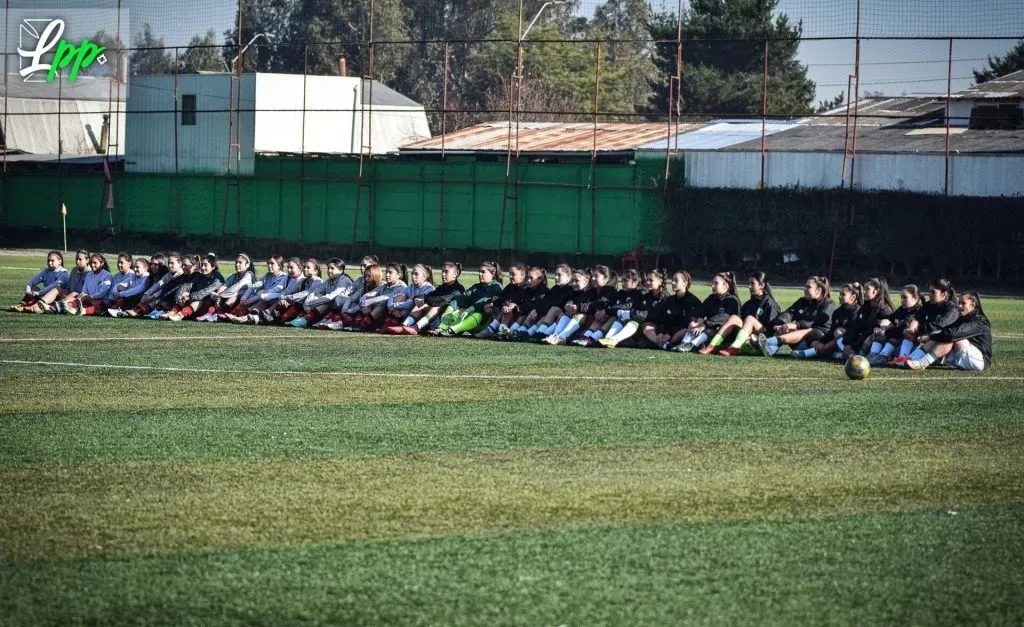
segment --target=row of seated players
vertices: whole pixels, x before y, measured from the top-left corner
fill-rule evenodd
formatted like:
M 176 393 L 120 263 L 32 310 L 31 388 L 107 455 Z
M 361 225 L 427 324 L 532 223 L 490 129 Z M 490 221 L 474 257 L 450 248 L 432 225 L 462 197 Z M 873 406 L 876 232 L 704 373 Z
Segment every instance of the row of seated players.
M 976 291 L 957 295 L 947 279 L 932 281 L 926 303 L 915 285 L 903 286 L 900 307 L 894 307 L 884 278 L 841 285 L 837 305 L 827 278 L 813 275 L 805 284 L 803 297 L 782 311 L 763 272 L 748 275 L 749 300 L 741 304 L 732 271 L 714 275 L 711 295 L 702 301 L 690 292 L 691 278 L 687 272 L 652 271 L 643 276 L 628 270 L 620 279 L 605 266 L 574 270 L 565 264 L 556 267 L 551 287 L 545 269 L 513 263 L 504 286 L 498 264 L 489 261 L 480 265 L 477 283 L 466 289 L 460 281 L 461 264 L 444 262 L 439 286 L 430 267 L 418 263 L 409 274 L 404 264 L 380 264 L 373 255 L 361 259 L 360 275 L 352 280 L 340 258 L 327 261 L 325 280 L 318 260 L 274 256 L 267 260 L 267 272 L 259 279 L 247 254 L 239 254 L 227 279 L 219 271 L 215 255 L 156 254 L 149 259 L 118 255 L 116 275 L 111 273 L 102 254 L 78 251 L 72 271 L 64 270 L 62 254 L 51 251 L 45 268 L 27 283 L 24 297 L 12 311 L 254 324 L 277 324 L 333 330 L 503 339 L 602 347 L 629 346 L 732 356 L 745 352 L 777 357 L 785 346 L 793 357 L 844 360 L 855 354 L 865 355 L 873 365 L 885 364 L 921 370 L 936 362 L 964 370 L 983 370 L 992 364 L 991 329 Z

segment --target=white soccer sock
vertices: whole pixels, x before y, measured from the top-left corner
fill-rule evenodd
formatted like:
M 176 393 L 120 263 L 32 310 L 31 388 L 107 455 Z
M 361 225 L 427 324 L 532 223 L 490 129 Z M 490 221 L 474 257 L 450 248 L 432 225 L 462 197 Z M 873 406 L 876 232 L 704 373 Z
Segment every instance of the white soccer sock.
M 574 317 L 570 319 L 563 329 L 557 334 L 562 340 L 566 340 L 580 328 L 580 321 Z
M 568 316 L 562 315 L 559 319 L 554 327 L 550 329 L 550 333 L 557 335 L 561 333 L 569 323 L 573 319 Z
M 697 336 L 692 342 L 692 343 L 695 348 L 699 348 L 706 344 L 709 339 L 707 332 L 703 332 Z
M 430 322 L 429 316 L 424 316 L 415 322 L 415 327 L 419 330 L 424 329 Z

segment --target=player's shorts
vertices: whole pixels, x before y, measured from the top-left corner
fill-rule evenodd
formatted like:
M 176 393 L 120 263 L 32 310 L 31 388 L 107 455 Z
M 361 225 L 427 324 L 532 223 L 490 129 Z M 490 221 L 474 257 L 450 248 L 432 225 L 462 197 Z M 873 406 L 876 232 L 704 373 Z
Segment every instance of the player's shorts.
M 955 348 L 943 358 L 942 364 L 958 369 L 972 371 L 982 371 L 985 367 L 985 363 L 983 355 L 980 349 L 972 344 L 967 344 L 966 348 L 962 349 Z

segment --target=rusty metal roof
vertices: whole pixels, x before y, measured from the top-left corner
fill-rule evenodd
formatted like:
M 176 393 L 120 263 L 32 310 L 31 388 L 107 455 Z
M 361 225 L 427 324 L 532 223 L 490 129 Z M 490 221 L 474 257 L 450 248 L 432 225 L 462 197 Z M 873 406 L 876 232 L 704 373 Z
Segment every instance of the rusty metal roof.
M 518 151 L 523 152 L 589 152 L 595 148 L 595 125 L 589 123 L 520 122 L 518 130 Z M 601 151 L 621 151 L 634 150 L 656 139 L 664 139 L 668 134 L 669 126 L 664 123 L 598 123 L 596 127 L 596 150 Z M 512 150 L 517 148 L 514 123 L 510 137 L 508 121 L 480 124 L 447 134 L 443 140 L 445 150 L 456 151 L 508 151 L 510 139 Z M 442 150 L 442 137 L 438 136 L 404 146 L 399 150 L 406 151 Z M 677 127 L 680 132 L 700 128 L 702 124 L 681 124 Z M 674 125 L 671 132 L 677 132 Z

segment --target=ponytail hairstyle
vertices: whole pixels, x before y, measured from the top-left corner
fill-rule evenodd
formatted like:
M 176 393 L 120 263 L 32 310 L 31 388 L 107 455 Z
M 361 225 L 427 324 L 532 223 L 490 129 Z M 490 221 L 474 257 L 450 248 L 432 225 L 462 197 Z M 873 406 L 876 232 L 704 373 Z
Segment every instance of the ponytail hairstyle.
M 538 266 L 531 266 L 528 271 L 532 272 L 536 271 L 540 276 L 539 285 L 544 285 L 546 286 L 548 278 L 547 273 L 545 268 Z
M 208 252 L 204 257 L 211 265 L 214 272 L 219 271 L 218 260 L 216 254 L 212 252 Z
M 563 263 L 556 266 L 554 272 L 556 276 L 560 273 L 566 274 L 571 278 L 574 273 L 573 269 L 567 264 Z
M 692 277 L 688 271 L 680 270 L 675 272 L 672 276 L 674 282 L 676 277 L 682 277 L 686 284 L 686 290 L 688 293 L 692 285 Z
M 82 249 L 78 249 L 76 252 L 76 261 L 79 256 L 83 256 L 86 260 L 86 264 L 88 265 L 88 263 L 91 258 L 89 251 Z
M 986 318 L 982 305 L 980 294 L 977 291 L 971 290 L 963 293 L 963 297 L 969 299 L 973 301 L 975 305 L 975 311 L 978 313 L 976 314 Z
M 456 281 L 462 272 L 462 267 L 461 263 L 452 261 L 447 261 L 442 264 L 442 269 L 447 268 L 453 268 L 456 273 Z
M 523 276 L 523 280 L 525 281 L 527 270 L 526 265 L 520 262 L 514 262 L 508 269 L 509 282 L 511 283 L 512 273 L 513 269 L 519 271 Z
M 369 282 L 364 280 L 364 292 L 367 292 L 380 286 L 383 283 L 381 267 L 375 263 L 367 267 L 364 271 L 364 278 L 368 273 L 369 277 Z
M 150 262 L 145 257 L 141 256 L 133 259 L 133 265 L 140 263 L 145 266 L 148 272 L 150 266 Z
M 819 303 L 832 302 L 831 286 L 828 278 L 824 276 L 811 276 L 810 280 L 817 284 L 822 292 L 822 297 Z
M 117 257 L 117 261 L 126 260 L 129 264 L 133 264 L 133 259 L 131 255 L 126 253 L 120 253 Z
M 906 291 L 914 297 L 917 302 L 918 308 L 921 304 L 921 294 L 919 288 L 916 284 L 907 284 L 902 287 L 901 292 Z
M 404 264 L 400 264 L 395 262 L 390 262 L 385 265 L 385 269 L 392 269 L 396 271 L 399 275 L 399 279 L 404 283 L 408 284 L 408 272 L 407 268 Z
M 725 271 L 723 272 L 719 272 L 716 276 L 720 277 L 727 283 L 728 287 L 728 291 L 727 293 L 733 296 L 737 296 L 737 291 L 735 275 L 732 271 Z
M 59 262 L 58 266 L 63 268 L 63 263 L 64 259 L 63 255 L 60 251 L 52 250 L 47 253 L 47 261 L 52 255 L 58 258 Z
M 628 280 L 633 281 L 638 287 L 634 289 L 641 289 L 643 282 L 643 280 L 638 271 L 634 269 L 629 269 L 622 275 L 621 280 L 623 284 Z
M 302 264 L 308 263 L 312 263 L 315 269 L 316 276 L 322 278 L 321 270 L 321 266 L 319 262 L 316 258 L 309 258 Z
M 172 251 L 167 254 L 166 261 L 169 265 L 170 260 L 177 259 L 179 263 L 183 263 L 183 255 L 176 251 Z M 156 257 L 154 255 L 154 260 Z
M 242 258 L 246 264 L 246 268 L 241 272 L 235 274 L 240 278 L 244 277 L 246 274 L 250 274 L 253 276 L 253 280 L 255 280 L 256 276 L 251 257 L 243 252 L 239 252 L 236 258 Z
M 751 272 L 748 278 L 754 280 L 763 286 L 764 295 L 775 300 L 767 276 L 763 271 L 754 270 L 756 271 Z
M 878 292 L 876 296 L 870 303 L 876 311 L 884 304 L 888 306 L 891 310 L 895 309 L 892 302 L 889 287 L 886 279 L 878 277 L 873 277 L 867 280 L 864 286 L 873 286 Z
M 592 270 L 589 268 L 581 268 L 574 271 L 572 275 L 573 279 L 577 277 L 582 277 L 585 281 L 585 285 L 584 289 L 589 286 L 590 282 L 592 278 Z
M 862 285 L 858 282 L 849 283 L 843 284 L 842 289 L 844 290 L 848 290 L 854 294 L 855 298 L 855 303 L 858 307 L 864 304 L 864 293 Z
M 340 270 L 339 278 L 345 275 L 346 271 L 346 265 L 344 261 L 339 258 L 335 257 L 327 260 L 326 265 L 327 267 L 334 266 Z
M 613 270 L 609 270 L 609 274 L 608 279 L 607 286 L 617 290 L 619 282 L 619 277 L 617 273 Z
M 499 264 L 495 261 L 484 261 L 480 266 L 481 270 L 485 269 L 491 272 L 495 279 L 500 285 L 501 281 L 501 272 Z
M 667 273 L 664 269 L 654 269 L 650 271 L 649 270 L 648 275 L 652 275 L 659 278 L 661 281 L 661 285 L 660 289 L 654 292 L 657 296 L 661 296 L 665 294 L 666 290 L 665 282 Z
M 292 257 L 287 260 L 287 265 L 296 264 L 300 269 L 300 275 L 301 273 L 301 269 L 303 264 L 302 260 L 298 257 Z M 285 270 L 286 274 L 287 272 L 286 268 Z
M 183 263 L 187 259 L 191 264 L 193 272 L 198 268 L 200 261 L 199 255 L 195 254 L 189 254 L 183 259 Z
M 367 255 L 362 258 L 360 264 L 361 267 L 368 267 L 372 265 L 379 265 L 379 258 L 375 255 Z
M 944 278 L 932 280 L 930 288 L 945 292 L 948 300 L 955 302 L 957 298 L 956 292 L 950 281 Z
M 604 277 L 606 280 L 606 285 L 611 284 L 614 275 L 610 269 L 607 265 L 596 265 L 592 270 L 592 276 L 595 275 Z
M 271 261 L 275 262 L 278 266 L 281 272 L 286 272 L 285 266 L 285 262 L 283 256 L 279 255 L 272 255 L 267 261 L 268 266 Z
M 101 270 L 105 270 L 109 272 L 109 267 L 105 258 L 101 253 L 92 253 L 89 257 L 90 263 L 94 259 L 99 259 L 101 263 Z
M 430 285 L 435 285 L 433 275 L 433 270 L 431 266 L 423 263 L 420 263 L 413 266 L 412 270 L 414 273 L 417 268 L 425 275 L 426 279 L 426 283 Z

